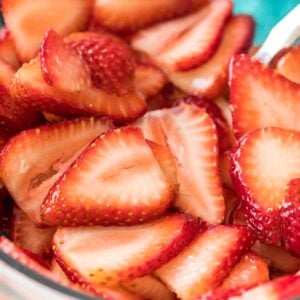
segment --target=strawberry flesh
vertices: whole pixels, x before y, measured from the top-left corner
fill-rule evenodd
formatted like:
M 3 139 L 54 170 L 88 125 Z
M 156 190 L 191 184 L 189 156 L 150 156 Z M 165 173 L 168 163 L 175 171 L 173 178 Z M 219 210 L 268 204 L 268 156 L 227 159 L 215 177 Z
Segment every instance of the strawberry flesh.
M 37 225 L 41 225 L 40 205 L 50 189 L 55 182 L 84 149 L 91 142 L 98 136 L 105 131 L 110 128 L 111 124 L 107 121 L 94 119 L 78 119 L 76 120 L 68 121 L 57 124 L 49 125 L 25 131 L 13 137 L 5 146 L 0 155 L 0 167 L 1 179 L 16 203 L 29 218 Z
M 163 171 L 139 129 L 131 127 L 124 127 L 107 133 L 101 136 L 90 145 L 57 182 L 51 190 L 43 203 L 42 208 L 43 221 L 49 225 L 73 226 L 78 225 L 128 225 L 146 222 L 163 214 L 168 207 L 174 195 L 174 186 Z M 92 189 L 91 182 L 98 182 Z
M 42 74 L 46 82 L 53 87 L 69 92 L 77 92 L 89 88 L 91 85 L 91 75 L 89 67 L 83 58 L 69 45 L 52 29 L 49 29 L 46 33 L 40 49 L 40 57 Z
M 65 228 L 62 227 L 58 229 L 54 237 L 54 254 L 56 259 L 68 276 L 74 282 L 89 282 L 107 286 L 115 286 L 116 284 L 125 282 L 150 274 L 155 270 L 178 254 L 182 249 L 188 245 L 199 230 L 204 228 L 204 224 L 196 220 L 185 217 L 184 215 L 175 214 L 166 216 L 156 221 L 144 224 L 127 227 L 107 227 L 95 226 L 91 227 Z
M 281 214 L 281 222 L 282 236 L 284 243 L 285 247 L 294 255 L 300 258 L 300 179 L 294 179 L 289 182 L 284 201 L 283 202 Z
M 241 226 L 230 226 L 218 225 L 197 236 L 189 246 L 188 246 L 176 257 L 156 271 L 156 275 L 181 299 L 186 300 L 191 300 L 219 286 L 242 256 L 249 250 L 255 241 L 254 235 L 247 227 Z
M 264 65 L 247 55 L 243 54 L 234 56 L 231 62 L 230 71 L 230 101 L 232 109 L 233 123 L 235 133 L 239 137 L 253 130 L 270 126 L 277 127 L 284 129 L 300 130 L 300 121 L 299 117 L 300 111 L 300 85 L 290 81 L 267 66 Z
M 232 156 L 232 176 L 236 190 L 245 209 L 245 215 L 248 223 L 255 231 L 261 241 L 267 244 L 280 245 L 280 212 L 283 202 L 285 189 L 290 180 L 300 176 L 300 132 L 292 131 L 272 127 L 256 130 L 246 135 L 239 141 L 239 145 L 235 150 Z

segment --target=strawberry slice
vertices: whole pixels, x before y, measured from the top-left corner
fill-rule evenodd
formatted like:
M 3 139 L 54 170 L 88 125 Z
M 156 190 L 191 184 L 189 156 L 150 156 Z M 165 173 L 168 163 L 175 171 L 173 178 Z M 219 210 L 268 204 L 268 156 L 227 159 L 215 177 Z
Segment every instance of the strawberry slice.
M 185 71 L 198 67 L 209 59 L 213 55 L 217 48 L 221 39 L 222 33 L 227 19 L 230 15 L 232 10 L 232 4 L 231 0 L 215 0 L 209 2 L 205 7 L 201 9 L 201 13 L 199 16 L 199 20 L 195 25 L 185 32 L 177 39 L 172 43 L 166 47 L 162 53 L 160 53 L 156 59 L 160 64 L 170 70 Z
M 79 92 L 90 87 L 91 85 L 91 72 L 85 60 L 70 46 L 52 29 L 49 29 L 46 33 L 40 49 L 40 57 L 42 73 L 45 80 L 48 84 L 64 91 L 71 92 Z
M 58 1 L 48 0 L 42 1 L 20 0 L 2 0 L 2 10 L 6 26 L 11 33 L 19 56 L 22 62 L 28 61 L 34 57 L 38 50 L 40 44 L 43 38 L 44 33 L 50 28 L 52 28 L 63 36 L 75 31 L 79 31 L 85 28 L 92 9 L 93 1 L 91 0 L 72 0 Z
M 150 1 L 130 0 L 112 0 L 108 1 L 102 0 L 95 1 L 94 16 L 95 21 L 110 30 L 121 32 L 131 32 L 143 27 L 162 20 L 171 18 L 182 14 L 191 9 L 191 0 L 154 0 Z
M 150 274 L 155 270 L 178 254 L 185 247 L 189 244 L 200 228 L 204 228 L 204 224 L 197 220 L 191 219 L 179 214 L 174 214 L 162 218 L 154 222 L 128 227 L 103 227 L 99 226 L 72 228 L 59 228 L 54 237 L 54 252 L 56 259 L 68 276 L 74 282 L 81 282 L 85 281 L 107 286 L 114 286 L 120 282 L 124 282 Z
M 232 180 L 230 174 L 230 161 L 231 151 L 229 150 L 222 153 L 221 152 L 220 159 L 220 168 L 221 176 L 223 184 L 229 188 L 233 188 L 233 185 Z
M 218 143 L 216 129 L 213 121 L 205 111 L 205 110 L 195 106 L 182 103 L 180 105 L 170 109 L 162 111 L 162 124 L 168 145 L 177 162 L 178 181 L 180 185 L 178 197 L 176 199 L 174 205 L 185 212 L 194 216 L 199 217 L 211 224 L 219 223 L 223 221 L 225 212 L 225 206 L 222 191 L 221 180 L 218 167 Z
M 292 81 L 300 84 L 300 76 L 298 71 L 300 68 L 300 45 L 299 45 L 294 48 L 289 49 L 278 61 L 276 65 L 276 70 L 281 74 L 287 78 Z
M 15 72 L 12 66 L 6 62 L 4 60 L 0 59 L 0 80 L 1 94 L 5 93 L 1 91 L 4 89 L 6 89 L 9 84 L 15 73 Z
M 160 281 L 155 277 L 150 275 L 142 277 L 138 278 L 137 278 L 127 283 L 123 283 L 123 286 L 128 290 L 133 293 L 138 295 L 144 299 L 167 300 L 175 300 L 175 295 L 167 289 L 167 287 Z
M 223 186 L 224 198 L 225 202 L 226 212 L 224 223 L 227 224 L 241 225 L 245 225 L 247 224 L 239 223 L 234 223 L 233 221 L 233 217 L 237 210 L 239 205 L 239 200 L 236 193 L 234 189 L 228 188 L 227 186 Z
M 164 87 L 168 80 L 164 73 L 157 67 L 151 64 L 143 63 L 141 63 L 137 65 L 135 72 L 135 86 L 138 91 L 140 91 L 145 98 L 148 98 L 155 95 Z
M 280 210 L 282 206 L 286 187 L 290 180 L 294 178 L 300 177 L 300 134 L 299 132 L 270 127 L 256 130 L 244 136 L 240 141 L 239 147 L 237 147 L 232 156 L 232 174 L 233 180 L 236 190 L 245 209 L 246 218 L 248 223 L 255 231 L 261 241 L 267 244 L 280 245 Z
M 181 299 L 185 300 L 189 300 L 201 295 L 219 286 L 242 256 L 248 251 L 255 241 L 254 235 L 247 227 L 241 226 L 228 226 L 220 225 L 212 228 L 201 234 L 196 237 L 189 246 L 188 246 L 176 257 L 156 271 L 156 275 Z
M 237 55 L 232 58 L 230 72 L 230 100 L 232 108 L 233 123 L 235 132 L 237 136 L 241 136 L 246 133 L 256 129 L 270 126 L 279 127 L 285 129 L 300 130 L 300 121 L 299 117 L 300 109 L 300 85 L 290 81 L 270 68 L 264 65 L 247 55 Z
M 48 125 L 23 132 L 15 136 L 9 141 L 1 152 L 0 167 L 1 179 L 13 198 L 24 213 L 37 225 L 41 225 L 40 208 L 41 203 L 51 187 L 55 182 L 84 149 L 92 141 L 103 132 L 110 128 L 110 122 L 102 120 L 96 120 L 92 119 L 80 119 L 63 122 L 58 124 Z
M 245 292 L 241 291 L 241 295 L 233 297 L 219 298 L 218 299 L 242 300 L 261 299 L 270 299 L 275 300 L 292 299 L 300 294 L 300 275 L 291 275 L 289 276 L 284 276 L 258 286 Z
M 293 256 L 286 250 L 282 247 L 267 245 L 262 244 L 261 242 L 257 241 L 253 247 L 252 250 L 253 251 L 258 255 L 266 260 L 270 262 L 270 266 L 285 273 L 291 273 L 289 274 L 296 273 L 299 269 L 300 271 L 300 259 Z
M 21 210 L 14 206 L 14 212 L 12 228 L 11 235 L 12 235 L 12 239 L 16 245 L 31 252 L 47 259 L 51 254 L 52 239 L 54 234 L 56 230 L 55 228 L 38 228 Z
M 73 226 L 78 225 L 128 225 L 142 223 L 162 215 L 168 207 L 174 195 L 174 186 L 163 171 L 139 129 L 131 127 L 124 127 L 107 133 L 101 136 L 90 145 L 59 180 L 51 190 L 43 203 L 41 208 L 43 221 L 49 225 Z M 91 182 L 98 182 L 92 189 Z
M 115 94 L 119 96 L 124 96 L 133 90 L 134 85 L 133 80 L 135 68 L 135 59 L 131 50 L 125 42 L 115 36 L 105 33 L 97 33 L 86 32 L 82 33 L 76 33 L 72 34 L 65 39 L 84 59 L 89 66 L 92 73 L 91 75 L 94 86 L 99 88 L 110 94 Z
M 9 64 L 15 69 L 19 69 L 20 63 L 16 52 L 14 43 L 10 33 L 6 27 L 2 27 L 0 30 L 0 59 Z
M 288 187 L 285 194 L 285 198 L 282 205 L 281 216 L 281 220 L 282 236 L 284 243 L 285 247 L 294 255 L 300 258 L 300 178 L 291 180 L 288 184 Z
M 16 101 L 29 108 L 44 112 L 52 113 L 61 116 L 71 117 L 78 116 L 108 116 L 119 122 L 126 122 L 134 120 L 143 114 L 147 110 L 147 105 L 144 99 L 141 95 L 134 91 L 122 97 L 111 95 L 93 86 L 78 93 L 71 93 L 60 91 L 48 85 L 44 80 L 41 71 L 40 62 L 35 59 L 28 64 L 24 64 L 15 75 L 10 86 L 9 92 Z
M 251 17 L 244 15 L 239 15 L 231 18 L 225 28 L 219 47 L 213 55 L 207 62 L 192 70 L 183 72 L 177 72 L 166 70 L 169 80 L 175 85 L 184 91 L 189 94 L 196 95 L 212 99 L 220 95 L 226 91 L 227 85 L 228 64 L 232 55 L 242 52 L 248 48 L 252 40 L 254 29 L 254 23 Z

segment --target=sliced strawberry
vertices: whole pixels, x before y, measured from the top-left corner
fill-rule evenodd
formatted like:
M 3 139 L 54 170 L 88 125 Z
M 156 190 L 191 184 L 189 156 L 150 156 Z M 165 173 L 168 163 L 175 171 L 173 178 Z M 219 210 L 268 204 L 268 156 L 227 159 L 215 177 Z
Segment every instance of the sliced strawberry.
M 281 300 L 286 299 L 292 299 L 300 294 L 300 276 L 294 275 L 289 276 L 281 277 L 272 281 L 259 285 L 245 292 L 241 291 L 240 296 L 221 298 L 217 298 L 220 300 L 226 299 L 235 300 L 240 300 L 263 299 Z
M 79 225 L 118 225 L 143 223 L 162 215 L 168 207 L 174 196 L 174 186 L 163 171 L 139 129 L 131 127 L 125 127 L 107 133 L 101 136 L 90 145 L 59 180 L 51 190 L 43 203 L 41 208 L 43 221 L 49 225 L 74 226 Z M 91 182 L 97 182 L 97 185 L 91 186 Z
M 235 187 L 244 207 L 248 224 L 253 228 L 261 241 L 269 244 L 280 245 L 280 217 L 280 210 L 282 206 L 286 187 L 290 180 L 294 178 L 300 177 L 300 134 L 299 132 L 270 127 L 256 130 L 246 135 L 240 140 L 240 144 L 234 152 L 232 159 L 232 175 Z
M 15 46 L 10 33 L 6 27 L 2 27 L 0 30 L 0 59 L 9 64 L 15 69 L 19 69 L 20 63 L 16 53 Z
M 206 100 L 208 99 L 192 96 L 188 96 L 177 102 L 173 104 L 176 105 L 181 102 L 187 103 L 188 104 L 192 104 L 205 109 L 205 110 L 213 120 L 216 126 L 217 131 L 219 140 L 219 147 L 221 152 L 227 150 L 232 147 L 231 142 L 230 127 L 222 113 L 221 109 L 215 104 L 211 101 Z
M 299 45 L 294 48 L 289 49 L 285 54 L 281 56 L 276 65 L 276 68 L 278 72 L 287 78 L 292 81 L 300 84 L 300 77 L 299 73 L 300 65 L 300 45 Z
M 66 40 L 84 59 L 89 66 L 92 72 L 92 80 L 94 85 L 108 93 L 123 96 L 130 92 L 134 89 L 134 84 L 133 80 L 135 68 L 135 59 L 132 51 L 126 43 L 117 37 L 107 33 L 97 33 L 86 32 L 82 33 L 74 33 L 67 37 Z
M 243 255 L 248 251 L 255 241 L 254 235 L 247 227 L 239 226 L 228 226 L 220 225 L 214 227 L 199 235 L 176 257 L 155 272 L 163 282 L 181 299 L 185 300 L 194 299 L 195 297 L 212 290 L 222 283 L 223 280 Z
M 232 180 L 230 174 L 230 161 L 231 151 L 229 150 L 220 154 L 220 169 L 222 181 L 224 185 L 230 188 L 233 188 L 233 185 Z
M 130 0 L 112 0 L 108 1 L 102 0 L 95 1 L 94 14 L 94 19 L 103 26 L 113 31 L 121 31 L 130 32 L 159 21 L 180 15 L 191 9 L 191 0 L 154 0 L 150 1 Z
M 224 185 L 223 190 L 225 203 L 226 211 L 225 220 L 225 224 L 244 225 L 246 225 L 247 224 L 232 223 L 233 215 L 236 211 L 239 204 L 239 200 L 235 191 L 235 190 L 232 189 L 225 186 Z
M 133 293 L 138 295 L 144 299 L 167 300 L 173 300 L 175 299 L 175 295 L 167 289 L 167 288 L 163 283 L 153 276 L 150 275 L 138 278 L 137 278 L 127 283 L 122 283 L 125 288 Z
M 136 89 L 140 91 L 144 96 L 146 98 L 156 95 L 164 86 L 167 82 L 167 78 L 163 72 L 157 67 L 151 64 L 143 63 L 141 63 L 137 65 L 135 72 L 135 85 Z
M 91 0 L 72 0 L 58 1 L 48 0 L 42 1 L 20 0 L 2 0 L 2 10 L 6 26 L 11 33 L 20 59 L 24 62 L 33 58 L 37 52 L 45 32 L 51 27 L 61 35 L 64 36 L 72 32 L 84 29 L 91 13 L 93 1 Z
M 71 92 L 79 92 L 90 87 L 91 85 L 91 72 L 85 60 L 69 45 L 52 29 L 49 29 L 46 33 L 40 49 L 40 57 L 42 73 L 45 80 L 48 84 L 64 91 Z
M 154 142 L 148 140 L 147 142 L 152 152 L 159 164 L 161 168 L 169 180 L 174 186 L 174 190 L 177 191 L 178 187 L 177 173 L 176 162 L 175 158 L 170 151 L 168 147 L 160 145 Z
M 39 228 L 19 209 L 15 206 L 14 211 L 13 223 L 11 235 L 14 242 L 18 246 L 42 257 L 48 258 L 51 254 L 52 239 L 56 229 L 52 227 L 48 228 L 42 228 L 44 229 Z
M 192 70 L 184 72 L 174 72 L 166 70 L 168 76 L 171 82 L 185 92 L 189 94 L 212 98 L 219 96 L 226 91 L 227 85 L 228 64 L 232 55 L 242 52 L 247 49 L 251 42 L 254 30 L 254 23 L 251 17 L 243 15 L 239 15 L 231 18 L 231 19 L 226 26 L 220 44 L 218 48 L 211 58 L 204 64 Z
M 281 216 L 281 220 L 282 238 L 284 242 L 285 247 L 294 255 L 300 258 L 300 178 L 291 180 L 288 184 L 288 187 L 285 194 L 285 198 L 282 205 Z
M 199 217 L 211 224 L 219 223 L 223 221 L 225 212 L 225 206 L 222 191 L 221 180 L 218 167 L 218 143 L 216 129 L 213 121 L 205 111 L 204 109 L 195 106 L 182 103 L 178 106 L 167 110 L 163 110 L 161 118 L 164 132 L 167 138 L 167 143 L 177 162 L 178 181 L 180 185 L 179 190 L 179 194 L 175 201 L 175 206 L 181 209 L 185 212 L 194 216 Z
M 282 247 L 267 245 L 265 245 L 257 241 L 253 247 L 252 249 L 256 254 L 269 261 L 271 267 L 282 271 L 285 273 L 294 273 L 300 270 L 300 259 L 293 256 L 286 250 Z
M 213 55 L 217 48 L 221 39 L 222 33 L 227 19 L 230 15 L 232 10 L 232 4 L 231 0 L 216 0 L 214 1 L 210 1 L 206 6 L 201 9 L 201 14 L 198 22 L 167 47 L 164 50 L 156 59 L 159 63 L 161 65 L 171 70 L 181 71 L 185 71 L 196 68 L 208 60 Z
M 72 282 L 70 281 L 65 273 L 60 266 L 56 261 L 55 259 L 52 259 L 50 267 L 51 272 L 55 275 L 54 276 L 58 278 L 61 282 L 65 282 L 67 284 L 72 284 Z
M 54 252 L 56 259 L 68 276 L 74 282 L 79 282 L 86 281 L 107 286 L 113 286 L 119 282 L 123 282 L 152 273 L 155 270 L 178 254 L 193 238 L 204 225 L 197 220 L 191 219 L 179 214 L 174 214 L 150 223 L 128 227 L 104 227 L 98 226 L 90 227 L 68 228 L 59 228 L 54 237 Z
M 9 141 L 1 152 L 0 167 L 1 178 L 4 184 L 18 205 L 37 226 L 41 223 L 40 210 L 41 203 L 51 187 L 87 145 L 103 132 L 110 128 L 110 122 L 101 120 L 92 119 L 80 119 L 63 122 L 58 124 L 48 125 L 23 132 L 15 136 Z
M 7 87 L 13 77 L 15 73 L 15 72 L 12 66 L 6 62 L 1 59 L 0 60 L 0 82 L 1 90 Z M 1 93 L 2 95 L 2 92 Z
M 141 95 L 134 91 L 123 97 L 108 94 L 100 89 L 93 87 L 78 93 L 69 93 L 57 90 L 47 84 L 44 80 L 41 72 L 39 60 L 33 60 L 28 64 L 24 64 L 14 77 L 9 90 L 12 97 L 18 102 L 25 106 L 39 111 L 52 113 L 61 116 L 108 116 L 117 121 L 122 122 L 126 122 L 134 120 L 143 114 L 147 110 L 147 105 L 144 99 Z
M 300 130 L 300 121 L 299 117 L 300 109 L 300 85 L 290 81 L 270 68 L 264 65 L 247 55 L 237 55 L 231 60 L 230 79 L 230 100 L 232 108 L 233 122 L 235 132 L 237 136 L 241 136 L 246 133 L 256 129 L 270 126 L 279 127 L 285 129 Z

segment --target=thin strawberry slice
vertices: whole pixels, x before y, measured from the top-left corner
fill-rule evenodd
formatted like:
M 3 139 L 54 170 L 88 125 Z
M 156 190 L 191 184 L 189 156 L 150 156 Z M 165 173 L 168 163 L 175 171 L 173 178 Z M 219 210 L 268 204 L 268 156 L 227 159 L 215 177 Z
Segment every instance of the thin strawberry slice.
M 222 193 L 222 189 L 218 163 L 218 142 L 215 124 L 204 109 L 195 106 L 182 103 L 180 105 L 170 109 L 162 111 L 161 121 L 168 145 L 177 162 L 178 181 L 180 185 L 178 197 L 176 199 L 174 205 L 185 212 L 194 216 L 199 217 L 211 224 L 219 223 L 223 221 L 225 212 L 225 205 Z
M 300 258 L 300 178 L 291 180 L 288 184 L 288 187 L 285 194 L 285 198 L 282 205 L 281 216 L 281 226 L 282 238 L 284 242 L 285 247 L 294 255 Z
M 263 129 L 258 129 L 244 136 L 240 141 L 239 147 L 237 147 L 232 156 L 232 174 L 233 180 L 236 190 L 245 209 L 246 218 L 248 223 L 255 231 L 261 241 L 269 244 L 280 245 L 280 210 L 282 206 L 286 187 L 290 180 L 294 178 L 300 177 L 300 132 L 292 131 L 271 127 Z
M 133 293 L 138 295 L 144 299 L 167 300 L 175 300 L 175 295 L 167 289 L 167 288 L 163 283 L 153 276 L 149 275 L 143 277 L 137 278 L 127 283 L 124 283 L 123 286 L 128 290 Z
M 230 174 L 230 163 L 231 149 L 220 154 L 220 168 L 221 176 L 223 184 L 229 188 L 233 188 L 233 185 L 232 180 Z
M 67 92 L 79 92 L 90 87 L 91 85 L 91 72 L 85 60 L 69 45 L 52 29 L 49 29 L 46 33 L 40 49 L 40 57 L 42 73 L 45 80 L 49 85 Z
M 9 141 L 1 152 L 0 165 L 1 178 L 4 184 L 17 204 L 22 210 L 35 224 L 40 225 L 41 221 L 40 212 L 40 205 L 51 187 L 83 150 L 90 143 L 103 132 L 110 128 L 110 124 L 108 121 L 92 119 L 80 119 L 63 122 L 58 124 L 48 125 L 23 132 L 15 136 Z
M 191 9 L 191 0 L 154 0 L 150 1 L 130 0 L 112 0 L 108 1 L 102 0 L 95 1 L 94 14 L 94 19 L 103 26 L 112 31 L 126 32 L 135 31 L 140 28 L 162 20 L 171 18 L 182 14 Z
M 299 269 L 300 271 L 300 259 L 293 256 L 286 250 L 282 247 L 267 245 L 262 244 L 261 242 L 257 241 L 253 247 L 252 250 L 253 251 L 258 255 L 270 262 L 270 266 L 285 273 L 291 273 L 289 274 L 296 273 Z
M 146 222 L 163 214 L 173 200 L 174 192 L 174 186 L 163 171 L 139 129 L 131 127 L 125 127 L 108 132 L 101 136 L 91 144 L 56 183 L 47 196 L 43 203 L 41 208 L 43 221 L 49 225 L 73 226 L 80 225 L 128 225 Z M 91 182 L 97 182 L 97 185 L 91 186 Z
M 159 64 L 172 70 L 185 71 L 198 67 L 209 59 L 213 55 L 217 48 L 221 39 L 222 33 L 227 19 L 230 15 L 232 10 L 232 4 L 231 0 L 212 0 L 205 7 L 201 9 L 201 14 L 197 23 L 167 47 L 164 50 L 156 59 L 159 63 Z
M 294 48 L 289 49 L 283 56 L 281 56 L 276 65 L 276 70 L 281 74 L 290 80 L 299 84 L 300 84 L 300 77 L 299 73 L 300 65 L 300 45 L 299 45 Z
M 72 0 L 58 1 L 48 0 L 42 1 L 20 0 L 4 0 L 2 3 L 2 10 L 6 26 L 11 33 L 19 56 L 22 62 L 28 61 L 34 57 L 38 50 L 40 44 L 43 38 L 44 33 L 51 27 L 61 35 L 64 36 L 72 32 L 84 29 L 91 13 L 93 2 L 92 0 Z
M 195 105 L 201 108 L 204 108 L 205 110 L 213 120 L 216 126 L 219 142 L 219 147 L 221 152 L 222 152 L 231 148 L 232 144 L 231 137 L 230 133 L 231 133 L 230 127 L 225 118 L 220 108 L 213 102 L 203 98 L 192 96 L 188 96 L 176 102 L 175 101 L 174 106 L 178 105 L 178 103 L 183 102 L 189 104 Z
M 281 277 L 274 280 L 257 286 L 245 292 L 240 291 L 240 296 L 227 297 L 223 298 L 219 298 L 217 299 L 224 300 L 228 299 L 233 300 L 241 300 L 264 299 L 280 300 L 287 299 L 292 299 L 300 294 L 300 275 L 291 275 L 289 276 Z
M 300 123 L 299 119 L 300 107 L 300 85 L 290 81 L 270 68 L 264 65 L 247 55 L 237 55 L 232 58 L 230 72 L 230 100 L 232 108 L 233 123 L 235 132 L 237 136 L 241 136 L 246 133 L 256 129 L 270 126 L 279 127 L 285 129 L 300 130 Z
M 12 66 L 6 62 L 4 60 L 0 59 L 0 82 L 1 90 L 7 87 L 13 77 L 15 73 L 15 72 Z
M 19 69 L 20 63 L 16 53 L 15 46 L 10 33 L 6 27 L 2 27 L 0 30 L 0 59 L 9 64 L 15 69 Z
M 42 257 L 47 258 L 51 256 L 52 239 L 56 229 L 51 227 L 49 228 L 39 228 L 19 209 L 15 206 L 14 211 L 13 221 L 11 235 L 12 239 L 16 245 Z
M 54 237 L 54 252 L 56 259 L 68 276 L 74 282 L 80 282 L 85 281 L 107 286 L 111 286 L 150 274 L 155 270 L 178 254 L 184 247 L 190 243 L 193 238 L 204 225 L 197 220 L 191 219 L 179 214 L 174 214 L 150 223 L 128 227 L 104 227 L 98 226 L 90 227 L 68 228 L 59 228 Z
M 81 55 L 88 65 L 92 73 L 91 75 L 94 86 L 99 88 L 110 94 L 115 94 L 119 96 L 123 96 L 134 90 L 134 80 L 133 80 L 135 68 L 135 58 L 132 51 L 126 43 L 122 40 L 113 35 L 104 32 L 102 33 L 97 33 L 86 32 L 82 33 L 76 33 L 72 34 L 65 39 L 68 43 L 70 45 Z
M 33 60 L 28 64 L 24 64 L 15 75 L 10 86 L 9 92 L 16 101 L 29 108 L 44 112 L 52 113 L 61 116 L 69 117 L 80 116 L 108 116 L 118 122 L 126 122 L 134 120 L 143 114 L 147 110 L 147 105 L 144 99 L 141 95 L 134 91 L 123 97 L 119 97 L 115 95 L 111 95 L 95 87 L 76 93 L 69 93 L 57 90 L 47 84 L 44 80 L 41 72 L 39 60 Z
M 141 63 L 137 65 L 135 72 L 135 85 L 136 89 L 140 91 L 146 99 L 157 94 L 164 87 L 168 80 L 167 79 L 166 75 L 157 67 L 151 64 L 143 63 Z
M 239 200 L 236 193 L 234 189 L 230 188 L 226 187 L 228 186 L 223 186 L 224 197 L 226 209 L 226 213 L 224 223 L 226 224 L 243 225 L 247 225 L 245 224 L 233 223 L 232 220 L 233 220 L 233 216 L 236 211 L 239 204 Z
M 177 192 L 178 186 L 177 173 L 176 162 L 175 158 L 170 151 L 168 147 L 160 145 L 154 142 L 147 140 L 147 142 L 152 152 L 160 166 L 160 167 L 163 171 L 169 180 L 174 186 L 174 190 L 176 190 Z
M 159 277 L 180 299 L 187 300 L 193 299 L 198 296 L 214 289 L 219 286 L 242 256 L 249 250 L 255 241 L 254 235 L 247 227 L 239 226 L 228 226 L 220 225 L 214 227 L 199 235 L 176 257 L 155 272 Z
M 211 99 L 219 96 L 226 91 L 227 85 L 228 64 L 232 55 L 242 52 L 248 48 L 252 40 L 254 29 L 254 23 L 251 17 L 244 15 L 239 15 L 231 18 L 225 28 L 219 47 L 213 55 L 207 62 L 192 70 L 183 72 L 177 72 L 166 70 L 169 80 L 175 85 L 187 93 L 192 95 L 196 95 L 209 98 Z

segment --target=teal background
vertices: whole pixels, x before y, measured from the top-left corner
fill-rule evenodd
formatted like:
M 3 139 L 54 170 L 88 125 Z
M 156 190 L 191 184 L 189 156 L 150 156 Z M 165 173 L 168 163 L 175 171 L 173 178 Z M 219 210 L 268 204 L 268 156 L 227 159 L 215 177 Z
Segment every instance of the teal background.
M 300 3 L 300 0 L 234 0 L 234 13 L 242 13 L 249 14 L 253 16 L 256 22 L 256 33 L 254 43 L 257 44 L 261 44 L 266 38 L 271 28 L 295 6 Z

